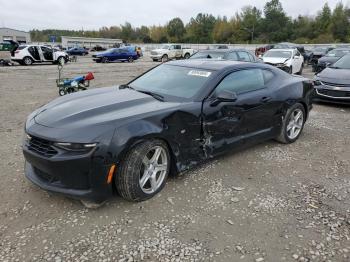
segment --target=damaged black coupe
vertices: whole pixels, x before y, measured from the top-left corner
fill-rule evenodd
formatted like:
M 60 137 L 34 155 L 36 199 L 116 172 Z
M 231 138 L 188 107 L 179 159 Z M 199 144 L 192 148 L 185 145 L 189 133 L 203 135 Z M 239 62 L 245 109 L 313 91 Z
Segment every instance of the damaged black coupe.
M 139 201 L 152 197 L 162 189 L 170 172 L 182 172 L 207 159 L 231 150 L 270 139 L 276 139 L 283 143 L 291 143 L 297 140 L 302 131 L 312 105 L 313 82 L 304 78 L 290 75 L 269 65 L 218 60 L 186 60 L 171 62 L 158 66 L 125 85 L 91 90 L 72 94 L 59 98 L 36 110 L 28 117 L 25 127 L 26 134 L 23 144 L 23 152 L 26 160 L 25 169 L 26 177 L 35 184 L 46 190 L 63 194 L 83 200 L 101 202 L 112 196 L 114 189 L 125 199 Z

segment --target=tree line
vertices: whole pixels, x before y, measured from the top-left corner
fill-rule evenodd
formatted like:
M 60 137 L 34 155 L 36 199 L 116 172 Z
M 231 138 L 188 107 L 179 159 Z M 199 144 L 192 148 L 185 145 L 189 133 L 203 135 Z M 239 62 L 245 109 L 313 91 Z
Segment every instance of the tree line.
M 164 25 L 159 25 L 134 27 L 128 22 L 119 26 L 103 27 L 98 30 L 85 31 L 83 30 L 57 30 L 51 29 L 30 31 L 32 40 L 38 42 L 48 42 L 51 35 L 58 36 L 57 41 L 60 41 L 60 36 L 78 36 L 104 38 L 115 38 L 122 39 L 126 42 L 139 43 L 161 43 L 172 42 L 195 43 L 272 43 L 284 41 L 292 41 L 298 43 L 323 43 L 346 42 L 350 42 L 350 9 L 339 2 L 333 10 L 326 3 L 317 14 L 312 16 L 300 15 L 296 18 L 292 18 L 288 16 L 279 0 L 270 0 L 265 5 L 262 11 L 254 6 L 247 6 L 229 18 L 225 16 L 220 16 L 216 17 L 210 14 L 200 13 L 194 17 L 186 24 L 178 17 L 172 19 Z

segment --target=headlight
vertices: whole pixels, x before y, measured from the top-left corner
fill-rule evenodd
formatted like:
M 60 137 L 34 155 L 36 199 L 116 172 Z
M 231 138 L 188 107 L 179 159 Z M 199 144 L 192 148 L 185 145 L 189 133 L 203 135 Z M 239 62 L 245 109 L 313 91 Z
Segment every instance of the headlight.
M 315 80 L 314 83 L 315 86 L 319 86 L 323 84 L 322 83 L 320 80 Z
M 276 67 L 282 67 L 286 65 L 282 63 L 280 63 L 276 65 L 278 66 Z
M 60 142 L 56 142 L 58 143 L 54 143 L 54 145 L 62 149 L 69 151 L 81 152 L 85 152 L 89 151 L 97 146 L 97 143 L 89 143 L 85 144 L 81 143 L 72 143 Z

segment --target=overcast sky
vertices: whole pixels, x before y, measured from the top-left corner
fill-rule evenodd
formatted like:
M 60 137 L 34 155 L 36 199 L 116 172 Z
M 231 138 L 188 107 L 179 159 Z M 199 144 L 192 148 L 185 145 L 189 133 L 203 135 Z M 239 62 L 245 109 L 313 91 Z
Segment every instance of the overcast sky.
M 180 17 L 184 22 L 188 22 L 190 17 L 194 16 L 200 12 L 230 17 L 246 5 L 254 5 L 260 9 L 262 9 L 267 0 L 185 0 L 147 0 L 142 1 L 86 0 L 43 0 L 39 1 L 31 0 L 0 0 L 0 27 L 8 27 L 22 30 L 55 28 L 56 29 L 98 29 L 103 26 L 107 26 L 123 24 L 126 20 L 134 26 L 147 25 L 155 25 L 164 24 L 174 17 Z M 281 0 L 284 8 L 289 16 L 295 17 L 299 14 L 315 15 L 327 1 L 332 8 L 341 0 Z M 343 0 L 342 2 L 349 6 L 350 0 Z

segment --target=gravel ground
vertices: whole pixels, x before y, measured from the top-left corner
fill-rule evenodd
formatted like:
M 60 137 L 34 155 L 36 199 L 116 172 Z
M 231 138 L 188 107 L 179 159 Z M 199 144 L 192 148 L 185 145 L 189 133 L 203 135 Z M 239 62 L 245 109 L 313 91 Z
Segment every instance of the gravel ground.
M 236 153 L 230 153 L 206 163 L 191 171 L 169 179 L 168 184 L 161 193 L 152 199 L 141 203 L 130 203 L 117 196 L 97 210 L 88 210 L 77 201 L 45 192 L 26 180 L 23 173 L 24 160 L 21 151 L 21 143 L 25 118 L 34 109 L 58 96 L 55 80 L 57 76 L 57 67 L 52 65 L 35 65 L 27 67 L 17 66 L 0 69 L 0 133 L 1 137 L 0 158 L 0 227 L 0 261 L 248 261 L 350 261 L 350 108 L 321 104 L 315 105 L 300 140 L 291 145 L 283 145 L 270 141 Z M 124 83 L 155 65 L 146 57 L 134 63 L 93 64 L 88 56 L 66 66 L 64 70 L 65 76 L 73 76 L 93 71 L 96 79 L 92 83 L 92 88 Z M 304 76 L 313 77 L 309 69 L 305 69 Z

